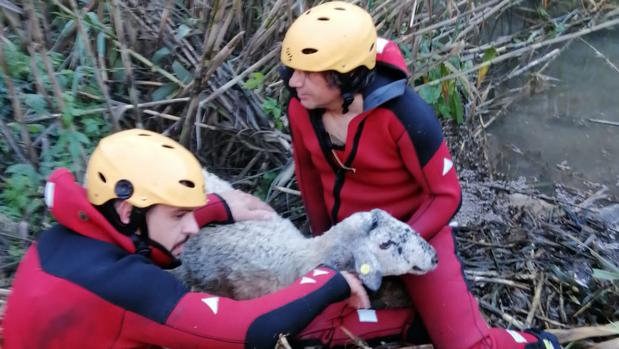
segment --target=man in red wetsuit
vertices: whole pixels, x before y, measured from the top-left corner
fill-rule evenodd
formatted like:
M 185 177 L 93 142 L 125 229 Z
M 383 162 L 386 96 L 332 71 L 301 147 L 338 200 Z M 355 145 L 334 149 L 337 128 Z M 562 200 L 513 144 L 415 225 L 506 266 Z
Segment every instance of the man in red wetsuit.
M 273 348 L 279 334 L 296 334 L 330 304 L 347 299 L 355 306 L 368 306 L 367 296 L 359 281 L 349 274 L 336 272 L 327 266 L 318 267 L 285 289 L 254 300 L 239 301 L 188 291 L 178 279 L 161 268 L 174 266 L 188 237 L 197 233 L 200 226 L 210 223 L 259 218 L 269 214 L 269 207 L 255 198 L 236 191 L 206 196 L 201 167 L 193 155 L 174 140 L 146 130 L 126 130 L 102 139 L 89 161 L 84 189 L 67 169 L 58 169 L 52 173 L 45 188 L 45 201 L 58 224 L 43 232 L 21 261 L 8 300 L 4 322 L 5 349 L 28 348 L 252 348 Z
M 440 258 L 437 270 L 423 276 L 405 275 L 404 280 L 416 312 L 413 323 L 422 324 L 437 349 L 492 348 L 560 348 L 554 336 L 542 331 L 521 332 L 488 327 L 481 315 L 476 300 L 468 290 L 456 252 L 452 228 L 447 225 L 459 208 L 461 193 L 457 175 L 439 124 L 432 109 L 407 84 L 408 71 L 401 52 L 394 42 L 377 37 L 375 26 L 369 14 L 358 6 L 339 1 L 326 3 L 307 10 L 291 25 L 282 43 L 281 61 L 285 67 L 281 74 L 293 93 L 287 109 L 293 143 L 295 171 L 313 234 L 321 234 L 330 227 L 355 212 L 381 208 L 403 221 L 408 223 L 435 247 Z M 397 333 L 406 327 L 410 339 L 414 339 L 416 326 L 409 326 L 411 313 L 383 311 L 375 313 L 371 327 L 365 321 L 347 316 L 343 321 L 348 329 L 364 338 Z M 324 335 L 325 342 L 335 343 L 346 338 L 334 336 L 332 332 Z M 322 328 L 315 322 L 314 334 Z M 330 329 L 323 324 L 325 333 Z

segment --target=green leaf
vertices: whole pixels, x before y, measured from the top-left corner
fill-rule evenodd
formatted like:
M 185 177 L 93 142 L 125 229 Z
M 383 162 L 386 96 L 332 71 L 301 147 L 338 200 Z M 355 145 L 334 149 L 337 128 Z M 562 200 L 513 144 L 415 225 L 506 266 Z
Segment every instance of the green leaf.
M 438 104 L 438 110 L 440 114 L 443 117 L 447 119 L 451 119 L 452 117 L 451 111 L 449 107 L 446 103 L 442 102 Z M 441 101 L 444 101 L 442 98 Z
M 441 78 L 441 72 L 439 68 L 434 68 L 429 71 L 428 76 L 429 81 L 431 81 L 436 80 Z
M 18 261 L 22 259 L 26 251 L 26 249 L 21 247 L 17 245 L 10 245 L 8 250 L 8 254 L 11 258 L 12 256 L 13 261 Z
M 65 69 L 60 71 L 59 71 L 56 76 L 59 84 L 63 91 L 69 88 L 69 83 L 73 81 L 73 77 L 75 72 L 73 70 Z
M 177 61 L 173 61 L 172 68 L 177 78 L 185 83 L 189 83 L 192 79 L 193 77 L 191 73 L 181 64 Z
M 492 47 L 485 50 L 483 58 L 483 62 L 488 62 L 495 58 L 497 54 L 496 48 Z M 490 67 L 490 65 L 486 65 L 479 69 L 478 74 L 477 80 L 477 84 L 478 86 L 482 83 L 485 78 Z
M 175 36 L 176 40 L 180 40 L 184 38 L 191 32 L 191 28 L 184 24 L 180 25 Z
M 441 90 L 440 85 L 436 84 L 438 85 L 431 85 L 433 86 L 425 85 L 421 86 L 421 87 L 418 92 L 421 97 L 429 104 L 434 105 L 438 100 L 441 94 Z
M 31 108 L 36 114 L 43 115 L 49 114 L 47 107 L 47 102 L 43 96 L 38 94 L 23 94 L 24 104 Z
M 74 21 L 75 20 L 71 19 L 67 21 L 63 27 L 59 35 L 58 34 L 59 39 L 65 38 L 67 36 L 73 33 L 75 29 L 74 22 Z
M 262 104 L 262 108 L 265 113 L 269 116 L 273 118 L 276 128 L 280 130 L 283 128 L 282 119 L 281 121 L 282 113 L 282 108 L 280 104 L 275 98 L 267 97 Z
M 613 281 L 619 281 L 619 273 L 600 269 L 593 268 L 593 277 L 604 280 Z
M 404 56 L 405 60 L 410 60 L 412 57 L 412 53 L 409 47 L 405 45 L 398 45 L 398 46 L 401 50 Z
M 86 135 L 78 131 L 73 131 L 72 134 L 75 140 L 86 145 L 90 144 L 90 141 Z
M 104 122 L 99 118 L 83 118 L 81 121 L 84 126 L 84 132 L 88 135 L 92 137 L 92 136 L 99 135 L 102 133 L 102 129 L 104 128 Z
M 151 97 L 154 101 L 159 101 L 169 99 L 171 95 L 177 91 L 178 86 L 174 83 L 166 83 L 158 88 L 152 92 Z
M 105 57 L 106 53 L 106 40 L 105 35 L 103 32 L 99 32 L 97 35 L 97 39 L 96 44 L 98 55 Z
M 125 81 L 126 72 L 125 71 L 122 61 L 122 59 L 120 59 L 120 55 L 116 54 L 114 58 L 116 58 L 115 60 L 111 60 L 112 67 L 112 78 L 117 81 Z M 113 51 L 116 52 L 116 50 Z
M 39 199 L 30 199 L 26 204 L 24 208 L 24 211 L 28 213 L 31 213 L 42 207 L 42 201 Z
M 100 30 L 104 29 L 105 27 L 99 20 L 98 16 L 93 12 L 87 12 L 85 15 L 85 22 L 97 29 Z
M 19 163 L 18 164 L 14 164 L 10 166 L 6 169 L 6 173 L 8 174 L 25 176 L 29 178 L 34 180 L 38 180 L 38 174 L 33 166 L 29 164 L 25 164 Z
M 419 46 L 419 52 L 423 54 L 426 54 L 430 52 L 431 43 L 432 43 L 430 39 L 424 35 L 421 40 L 421 42 Z
M 29 56 L 21 52 L 16 45 L 9 41 L 3 41 L 5 58 L 5 61 L 8 67 L 9 75 L 14 78 L 21 79 L 25 79 L 30 73 L 30 65 L 29 67 L 30 58 Z
M 153 63 L 158 64 L 158 65 L 161 64 L 161 61 L 170 56 L 170 50 L 166 47 L 162 47 L 162 48 L 158 50 L 153 54 L 152 59 Z
M 252 72 L 249 77 L 247 81 L 244 82 L 243 87 L 250 90 L 257 89 L 258 87 L 262 87 L 265 79 L 265 75 L 261 72 Z
M 37 134 L 41 132 L 46 128 L 44 125 L 40 124 L 28 124 L 27 127 L 29 133 L 33 134 Z
M 461 94 L 456 91 L 454 91 L 451 95 L 450 97 L 451 101 L 451 108 L 452 110 L 455 114 L 455 118 L 457 123 L 460 124 L 464 121 L 464 108 L 462 100 L 460 95 Z
M 15 164 L 6 169 L 6 173 L 10 175 L 5 180 L 4 189 L 0 194 L 3 204 L 2 206 L 7 207 L 7 211 L 14 217 L 20 217 L 32 211 L 27 211 L 30 209 L 36 209 L 36 205 L 31 202 L 39 195 L 39 188 L 41 185 L 40 176 L 32 166 L 28 164 Z
M 73 76 L 73 81 L 72 83 L 71 92 L 73 96 L 77 96 L 77 94 L 80 82 L 82 79 L 83 75 L 86 75 L 83 73 L 84 67 L 82 66 L 78 66 L 75 70 L 75 72 Z

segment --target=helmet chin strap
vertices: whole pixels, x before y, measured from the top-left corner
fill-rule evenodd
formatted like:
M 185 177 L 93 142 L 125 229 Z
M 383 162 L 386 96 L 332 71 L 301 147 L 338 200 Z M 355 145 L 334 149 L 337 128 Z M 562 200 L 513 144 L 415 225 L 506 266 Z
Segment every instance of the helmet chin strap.
M 353 103 L 354 99 L 354 97 L 353 93 L 349 92 L 343 92 L 342 95 L 343 100 L 342 109 L 342 113 L 344 114 L 348 113 L 349 109 L 349 106 Z
M 149 231 L 146 219 L 146 214 L 150 207 L 144 208 L 135 208 L 135 206 L 130 217 L 130 224 L 135 221 L 139 230 L 134 230 L 130 236 L 136 249 L 134 253 L 150 258 L 151 256 L 151 247 L 157 248 L 170 258 L 170 262 L 163 267 L 170 270 L 181 265 L 181 261 L 172 254 L 168 249 L 158 242 L 149 238 Z
M 147 257 L 150 257 L 151 252 L 150 245 L 149 233 L 147 224 L 146 219 L 146 213 L 148 210 L 148 208 L 138 208 L 134 207 L 131 213 L 129 223 L 128 225 L 132 225 L 136 227 L 133 230 L 129 235 L 136 249 L 134 253 Z
M 151 254 L 151 247 L 157 248 L 169 257 L 171 261 L 165 268 L 174 268 L 180 265 L 181 261 L 177 258 L 173 256 L 169 250 L 159 243 L 150 239 L 148 226 L 146 220 L 146 214 L 151 207 L 141 208 L 133 207 L 130 215 L 129 222 L 125 224 L 121 220 L 114 205 L 117 199 L 113 199 L 101 205 L 95 207 L 105 216 L 115 229 L 125 235 L 129 236 L 135 247 L 135 253 L 145 257 L 150 258 Z

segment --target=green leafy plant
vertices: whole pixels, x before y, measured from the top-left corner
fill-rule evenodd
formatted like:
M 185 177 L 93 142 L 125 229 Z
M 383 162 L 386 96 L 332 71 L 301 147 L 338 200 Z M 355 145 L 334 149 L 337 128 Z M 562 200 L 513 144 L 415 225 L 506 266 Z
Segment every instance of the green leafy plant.
M 260 89 L 263 87 L 265 79 L 265 75 L 261 72 L 252 72 L 249 76 L 249 77 L 243 84 L 243 88 L 251 90 Z
M 262 104 L 263 111 L 274 120 L 274 125 L 276 129 L 283 130 L 282 113 L 282 108 L 280 103 L 275 99 L 270 97 L 266 97 Z
M 464 107 L 459 85 L 455 79 L 449 79 L 436 84 L 427 84 L 420 87 L 419 93 L 422 98 L 433 107 L 437 114 L 447 119 L 452 119 L 460 124 L 464 121 Z M 451 74 L 451 71 L 447 68 L 446 64 L 441 64 L 437 67 L 432 69 L 423 79 L 424 83 L 430 82 Z M 461 64 L 459 59 L 455 58 L 449 63 L 457 69 L 461 69 Z
M 4 41 L 3 47 L 9 75 L 0 77 L 0 102 L 2 109 L 0 116 L 8 127 L 7 130 L 16 142 L 23 141 L 23 136 L 26 132 L 32 141 L 42 136 L 46 144 L 29 145 L 39 159 L 30 159 L 32 163 L 15 163 L 16 159 L 0 165 L 1 178 L 0 183 L 0 211 L 16 220 L 25 219 L 35 227 L 43 215 L 43 206 L 42 189 L 46 178 L 53 169 L 59 167 L 67 167 L 80 178 L 84 170 L 86 157 L 96 140 L 111 130 L 101 114 L 83 113 L 88 110 L 102 107 L 101 94 L 94 78 L 93 68 L 84 64 L 64 69 L 64 59 L 59 53 L 50 52 L 47 56 L 56 72 L 54 76 L 62 93 L 62 109 L 59 114 L 60 102 L 52 92 L 52 81 L 46 71 L 40 54 L 36 53 L 32 56 L 22 51 L 19 46 L 9 41 Z M 25 118 L 48 118 L 53 124 L 42 122 L 19 122 L 15 117 L 6 86 L 7 79 L 11 79 Z M 0 143 L 0 151 L 5 159 L 11 159 L 13 155 L 8 143 L 3 139 Z M 38 67 L 40 86 L 35 86 L 35 79 L 32 62 Z M 45 89 L 46 95 L 40 92 L 41 87 Z
M 8 176 L 5 181 L 2 191 L 0 195 L 4 204 L 1 208 L 4 213 L 14 218 L 20 218 L 26 215 L 29 215 L 43 205 L 40 196 L 40 188 L 41 176 L 32 165 L 26 164 L 15 164 L 8 167 L 5 172 Z
M 256 188 L 253 194 L 258 197 L 264 201 L 266 201 L 269 190 L 273 181 L 277 176 L 277 171 L 272 170 L 266 172 L 261 176 Z

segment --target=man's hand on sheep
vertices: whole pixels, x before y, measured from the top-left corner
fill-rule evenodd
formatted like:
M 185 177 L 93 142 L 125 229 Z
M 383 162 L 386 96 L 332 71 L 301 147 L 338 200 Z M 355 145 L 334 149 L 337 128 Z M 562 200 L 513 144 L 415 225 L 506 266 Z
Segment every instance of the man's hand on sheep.
M 350 290 L 350 296 L 347 302 L 350 307 L 357 309 L 361 309 L 370 308 L 371 304 L 367 293 L 360 280 L 352 274 L 348 272 L 344 271 L 340 271 L 340 272 L 347 282 L 349 286 Z
M 267 204 L 255 196 L 245 193 L 239 190 L 228 190 L 220 193 L 219 194 L 225 201 L 230 209 L 233 219 L 237 222 L 249 220 L 267 220 L 272 218 L 277 215 L 274 210 Z

